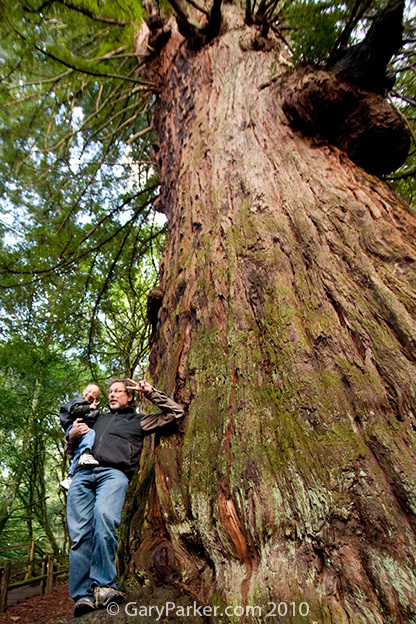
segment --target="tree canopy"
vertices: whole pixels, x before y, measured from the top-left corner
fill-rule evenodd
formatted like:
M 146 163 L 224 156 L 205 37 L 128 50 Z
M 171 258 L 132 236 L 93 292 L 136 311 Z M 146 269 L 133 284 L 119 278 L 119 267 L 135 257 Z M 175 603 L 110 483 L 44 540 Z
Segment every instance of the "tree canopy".
M 1 3 L 1 43 L 2 49 L 0 98 L 1 166 L 3 248 L 0 266 L 3 289 L 20 297 L 39 296 L 55 285 L 66 299 L 61 307 L 96 321 L 100 306 L 120 266 L 132 285 L 132 269 L 137 258 L 149 250 L 160 228 L 149 221 L 158 187 L 155 153 L 152 149 L 151 119 L 156 87 L 146 76 L 145 61 L 153 49 L 149 39 L 145 55 L 139 45 L 142 31 L 159 21 L 161 26 L 173 11 L 184 29 L 190 28 L 196 37 L 207 37 L 207 28 L 215 26 L 218 4 L 168 3 L 100 2 L 60 1 Z M 285 42 L 288 63 L 328 67 L 346 47 L 359 41 L 385 6 L 382 2 L 265 1 L 259 3 L 247 1 L 246 21 L 256 23 L 265 35 L 270 28 Z M 403 44 L 390 63 L 390 72 L 397 76 L 389 94 L 414 132 L 415 31 L 411 17 L 415 10 L 414 2 L 409 2 L 406 8 Z M 407 161 L 399 170 L 388 176 L 408 199 L 414 199 L 414 140 Z M 88 352 L 92 353 L 92 328 L 88 340 Z

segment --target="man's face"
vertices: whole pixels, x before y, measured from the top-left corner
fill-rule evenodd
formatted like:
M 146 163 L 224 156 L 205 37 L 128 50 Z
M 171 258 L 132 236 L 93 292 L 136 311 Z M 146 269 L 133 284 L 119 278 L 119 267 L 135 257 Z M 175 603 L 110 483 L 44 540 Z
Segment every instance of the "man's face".
M 87 386 L 83 392 L 83 395 L 86 400 L 90 403 L 91 403 L 97 399 L 100 395 L 100 388 L 97 386 L 93 384 Z
M 110 386 L 109 393 L 109 402 L 110 408 L 114 410 L 118 410 L 122 409 L 128 405 L 131 395 L 128 394 L 124 385 L 122 382 L 115 382 Z

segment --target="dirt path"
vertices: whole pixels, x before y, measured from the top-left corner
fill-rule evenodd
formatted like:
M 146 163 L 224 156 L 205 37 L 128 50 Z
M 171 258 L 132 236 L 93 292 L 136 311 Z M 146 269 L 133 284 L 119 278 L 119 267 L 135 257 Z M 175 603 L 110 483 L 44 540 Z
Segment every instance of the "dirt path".
M 53 590 L 52 594 L 39 595 L 33 596 L 24 602 L 8 607 L 6 613 L 0 615 L 0 624 L 63 624 L 73 618 L 73 603 L 69 596 L 67 587 L 60 587 Z
M 32 587 L 33 586 L 26 586 L 19 588 L 13 589 L 8 592 L 7 599 L 7 607 L 14 606 L 25 601 L 29 598 L 36 595 L 40 595 L 40 585 Z

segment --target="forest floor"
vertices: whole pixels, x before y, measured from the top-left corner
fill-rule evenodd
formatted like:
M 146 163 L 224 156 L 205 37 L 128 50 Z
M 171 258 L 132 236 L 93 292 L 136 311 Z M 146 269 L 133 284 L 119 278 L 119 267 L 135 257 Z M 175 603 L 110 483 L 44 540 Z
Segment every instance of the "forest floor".
M 52 594 L 48 594 L 33 596 L 17 605 L 9 606 L 4 614 L 0 614 L 0 624 L 64 624 L 73 618 L 73 601 L 70 599 L 67 587 L 59 587 L 53 590 Z
M 194 608 L 197 603 L 180 589 L 168 587 L 143 588 L 142 594 L 137 587 L 135 593 L 126 594 L 125 602 L 137 607 L 147 605 L 149 609 L 148 615 L 132 617 L 133 613 L 128 613 L 122 607 L 118 617 L 111 613 L 107 613 L 106 609 L 100 609 L 81 618 L 74 619 L 73 612 L 73 601 L 69 598 L 68 586 L 59 586 L 50 594 L 32 596 L 20 603 L 8 606 L 6 613 L 0 615 L 0 624 L 82 624 L 82 622 L 92 624 L 117 624 L 128 624 L 132 621 L 139 621 L 143 624 L 154 624 L 156 620 L 154 613 L 151 613 L 150 605 L 157 605 L 162 606 L 170 602 L 176 605 L 178 612 L 172 613 L 167 617 L 162 617 L 159 621 L 166 624 L 202 624 L 208 620 L 197 611 L 194 615 Z M 184 617 L 181 610 L 191 608 L 191 614 Z

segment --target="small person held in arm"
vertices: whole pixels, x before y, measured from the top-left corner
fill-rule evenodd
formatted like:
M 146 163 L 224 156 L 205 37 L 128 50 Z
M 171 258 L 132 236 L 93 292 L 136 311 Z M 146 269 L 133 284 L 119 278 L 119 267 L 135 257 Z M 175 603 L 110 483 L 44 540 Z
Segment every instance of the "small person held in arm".
M 78 466 L 93 465 L 98 465 L 98 463 L 91 454 L 95 439 L 95 431 L 91 428 L 99 413 L 98 408 L 98 399 L 101 393 L 100 387 L 96 383 L 91 383 L 83 390 L 82 395 L 78 393 L 65 405 L 61 407 L 59 416 L 61 424 L 67 436 L 69 435 L 72 428 L 75 424 L 80 425 L 79 430 L 82 436 L 78 438 L 78 444 L 74 445 L 73 456 L 73 460 L 69 469 L 67 478 L 60 483 L 60 486 L 67 491 Z
M 171 422 L 178 421 L 185 415 L 182 407 L 145 381 L 136 382 L 130 379 L 117 379 L 109 385 L 109 413 L 99 413 L 92 425 L 96 435 L 92 453 L 98 465 L 78 465 L 68 492 L 67 507 L 67 519 L 70 538 L 73 544 L 69 554 L 69 584 L 70 594 L 74 601 L 74 615 L 77 617 L 96 609 L 106 607 L 111 603 L 121 603 L 125 596 L 116 589 L 115 580 L 117 572 L 115 562 L 118 541 L 117 532 L 128 484 L 139 465 L 144 438 Z M 135 409 L 134 392 L 143 393 L 146 398 L 159 408 L 158 413 L 148 414 L 137 413 Z M 83 423 L 75 422 L 67 437 L 69 450 L 85 432 Z

